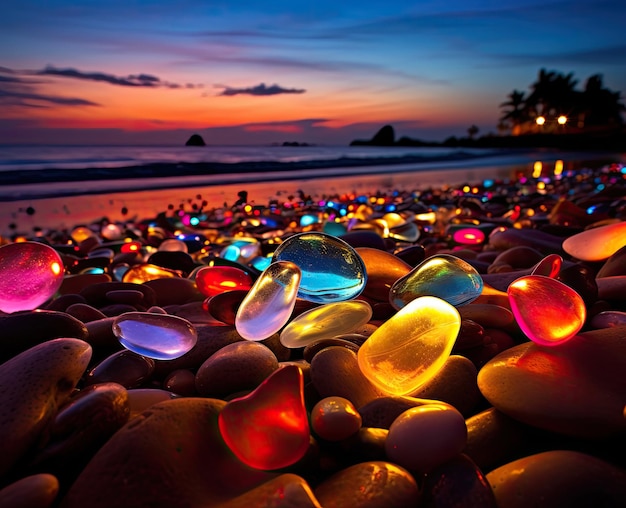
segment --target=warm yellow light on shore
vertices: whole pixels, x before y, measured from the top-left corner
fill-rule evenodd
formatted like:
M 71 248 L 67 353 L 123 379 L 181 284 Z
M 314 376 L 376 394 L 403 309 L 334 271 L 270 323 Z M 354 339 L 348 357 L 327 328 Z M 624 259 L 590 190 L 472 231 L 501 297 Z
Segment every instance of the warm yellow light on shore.
M 565 125 L 567 122 L 567 117 L 563 115 L 562 115 L 558 117 L 557 122 L 561 125 Z
M 538 125 L 544 125 L 546 121 L 545 117 L 543 116 L 538 116 L 536 119 L 537 126 Z
M 532 177 L 535 178 L 539 178 L 541 175 L 543 167 L 543 165 L 541 161 L 536 161 L 533 166 L 533 170 Z
M 564 165 L 563 160 L 557 160 L 555 164 L 554 175 L 557 176 L 561 175 L 562 174 Z

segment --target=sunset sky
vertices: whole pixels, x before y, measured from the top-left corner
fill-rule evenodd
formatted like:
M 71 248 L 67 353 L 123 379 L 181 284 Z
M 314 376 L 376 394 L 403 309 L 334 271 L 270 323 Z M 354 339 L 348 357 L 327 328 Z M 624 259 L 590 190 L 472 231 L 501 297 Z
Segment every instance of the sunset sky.
M 605 86 L 626 96 L 626 8 L 623 0 L 569 1 L 533 0 L 438 1 L 375 0 L 255 1 L 39 0 L 5 0 L 0 7 L 0 144 L 21 143 L 81 144 L 183 144 L 192 133 L 200 133 L 209 144 L 265 144 L 284 140 L 343 146 L 356 138 L 370 138 L 383 124 L 393 124 L 397 135 L 437 141 L 452 135 L 465 136 L 470 125 L 477 124 L 480 134 L 497 131 L 499 106 L 513 89 L 527 91 L 541 68 L 566 73 L 573 72 L 581 90 L 587 77 L 602 73 Z

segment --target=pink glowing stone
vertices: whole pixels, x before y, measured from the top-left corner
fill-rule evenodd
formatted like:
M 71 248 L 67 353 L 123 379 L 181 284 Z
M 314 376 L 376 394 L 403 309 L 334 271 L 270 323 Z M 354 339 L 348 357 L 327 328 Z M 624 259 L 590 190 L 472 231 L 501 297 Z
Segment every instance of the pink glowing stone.
M 454 232 L 453 237 L 453 241 L 461 245 L 479 245 L 484 243 L 486 237 L 483 231 L 477 228 L 471 228 L 469 227 L 460 229 Z
M 586 309 L 582 297 L 570 287 L 553 278 L 540 275 L 529 275 L 519 278 L 510 284 L 507 291 L 512 312 L 521 329 L 527 337 L 537 344 L 551 346 L 561 344 L 575 336 L 585 323 L 586 315 Z
M 247 396 L 231 400 L 220 412 L 218 421 L 221 434 L 224 440 L 236 457 L 250 467 L 263 470 L 273 470 L 289 466 L 301 459 L 309 448 L 310 434 L 307 412 L 304 403 L 303 371 L 297 366 L 289 365 L 278 369 L 251 393 Z
M 58 290 L 63 282 L 64 268 L 60 255 L 52 248 L 44 244 L 33 242 L 11 243 L 0 248 L 0 311 L 11 313 L 19 311 L 35 309 L 53 296 Z

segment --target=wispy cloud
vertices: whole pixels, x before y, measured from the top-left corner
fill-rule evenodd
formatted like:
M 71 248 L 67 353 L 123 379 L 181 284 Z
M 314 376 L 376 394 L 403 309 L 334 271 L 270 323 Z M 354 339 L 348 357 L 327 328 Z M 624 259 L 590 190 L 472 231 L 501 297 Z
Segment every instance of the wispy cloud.
M 49 75 L 84 80 L 109 83 L 113 85 L 133 87 L 150 87 L 154 88 L 158 87 L 173 88 L 201 88 L 202 85 L 187 84 L 183 85 L 164 81 L 157 77 L 152 75 L 143 73 L 124 76 L 118 76 L 102 72 L 86 72 L 71 68 L 60 69 L 49 65 L 44 70 L 35 71 L 35 75 Z
M 261 83 L 255 86 L 242 88 L 237 88 L 226 86 L 217 85 L 216 88 L 223 88 L 222 92 L 217 95 L 222 96 L 251 95 L 256 96 L 267 96 L 283 94 L 301 94 L 306 92 L 306 89 L 286 88 L 282 87 L 277 84 L 275 84 L 268 86 L 264 83 Z

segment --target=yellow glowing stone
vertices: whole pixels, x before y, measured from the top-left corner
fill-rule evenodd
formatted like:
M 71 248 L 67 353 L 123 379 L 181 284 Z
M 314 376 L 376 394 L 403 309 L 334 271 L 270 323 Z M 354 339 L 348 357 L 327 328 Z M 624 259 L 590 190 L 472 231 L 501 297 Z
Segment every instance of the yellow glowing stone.
M 125 282 L 140 284 L 152 280 L 164 278 L 179 278 L 182 276 L 179 272 L 148 263 L 133 265 L 123 276 L 122 281 Z
M 624 221 L 603 226 L 595 227 L 569 237 L 564 240 L 562 246 L 564 251 L 573 257 L 583 261 L 603 261 L 607 259 L 620 249 L 626 245 L 626 223 Z
M 358 352 L 358 364 L 363 374 L 375 385 L 386 393 L 394 395 L 405 395 L 413 392 L 437 374 L 449 356 L 460 330 L 461 318 L 456 308 L 442 299 L 431 296 L 422 296 L 411 301 L 381 326 L 363 343 Z

